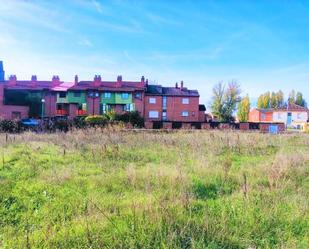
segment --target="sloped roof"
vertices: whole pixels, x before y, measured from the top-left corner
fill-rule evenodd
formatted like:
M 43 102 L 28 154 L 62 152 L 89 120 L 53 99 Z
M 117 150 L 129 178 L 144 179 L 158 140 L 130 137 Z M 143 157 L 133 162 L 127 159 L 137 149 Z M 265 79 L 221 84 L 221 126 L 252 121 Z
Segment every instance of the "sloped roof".
M 184 96 L 199 97 L 199 94 L 197 90 L 190 90 L 186 88 L 172 87 L 163 87 L 160 85 L 148 85 L 146 89 L 146 95 L 160 95 L 179 96 Z
M 288 111 L 292 112 L 290 111 L 301 112 L 308 112 L 308 108 L 298 105 L 294 103 L 289 103 L 286 107 L 278 108 L 274 111 Z
M 262 112 L 272 112 L 275 110 L 272 108 L 255 108 L 257 111 Z
M 29 89 L 30 90 L 37 90 L 50 89 L 54 86 L 56 86 L 52 84 L 52 81 L 34 81 L 36 82 L 31 81 L 27 81 L 21 80 L 23 81 L 18 80 L 15 84 L 10 84 L 10 82 L 9 81 L 5 81 L 5 87 L 6 89 L 19 90 Z M 59 82 L 59 86 L 62 83 L 64 82 Z
M 101 81 L 98 85 L 94 86 L 93 83 L 93 81 L 79 81 L 79 82 L 70 88 L 70 90 L 84 90 L 91 89 L 116 91 L 129 91 L 140 90 L 144 90 L 144 88 L 141 84 L 141 82 L 122 81 L 121 83 L 121 87 L 116 86 L 117 82 L 113 81 Z

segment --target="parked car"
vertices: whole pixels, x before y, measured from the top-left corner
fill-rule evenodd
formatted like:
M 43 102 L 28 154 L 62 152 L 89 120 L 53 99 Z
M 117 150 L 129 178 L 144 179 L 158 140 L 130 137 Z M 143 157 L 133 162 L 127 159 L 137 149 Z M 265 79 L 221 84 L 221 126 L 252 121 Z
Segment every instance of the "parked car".
M 30 128 L 31 127 L 37 127 L 39 125 L 39 121 L 35 119 L 32 119 L 28 118 L 26 119 L 22 119 L 21 121 L 22 125 L 23 125 Z

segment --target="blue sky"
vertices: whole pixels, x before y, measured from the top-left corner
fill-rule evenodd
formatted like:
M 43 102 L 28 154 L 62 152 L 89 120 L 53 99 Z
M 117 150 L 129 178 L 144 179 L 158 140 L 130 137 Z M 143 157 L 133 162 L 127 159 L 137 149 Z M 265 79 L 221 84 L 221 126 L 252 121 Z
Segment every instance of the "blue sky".
M 101 74 L 103 79 L 114 80 L 120 74 L 127 80 L 139 80 L 142 74 L 152 82 L 171 86 L 182 80 L 188 88 L 199 89 L 202 103 L 209 104 L 213 85 L 220 81 L 237 80 L 241 85 L 243 94 L 248 94 L 255 100 L 260 93 L 282 89 L 286 94 L 292 89 L 302 91 L 309 102 L 309 1 L 260 0 L 228 1 L 220 0 L 206 1 L 178 1 L 174 0 L 156 1 L 130 1 L 118 0 L 110 1 L 88 0 L 57 0 L 51 1 L 37 0 L 0 0 L 0 60 L 4 61 L 6 74 L 16 74 L 19 79 L 30 79 L 32 74 L 37 74 L 39 79 L 49 79 L 56 73 L 63 80 L 72 81 L 76 73 L 80 79 L 92 79 L 95 74 Z

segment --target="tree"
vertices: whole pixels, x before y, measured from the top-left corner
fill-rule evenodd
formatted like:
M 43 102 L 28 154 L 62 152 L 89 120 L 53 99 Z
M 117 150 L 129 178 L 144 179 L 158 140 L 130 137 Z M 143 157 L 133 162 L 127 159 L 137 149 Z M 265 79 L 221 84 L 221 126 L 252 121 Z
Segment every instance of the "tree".
M 306 107 L 306 102 L 303 97 L 303 94 L 301 92 L 297 92 L 296 95 L 295 100 L 295 104 L 305 107 Z
M 228 85 L 226 89 L 225 90 L 225 85 L 221 82 L 214 86 L 213 91 L 213 102 L 211 107 L 212 109 L 213 114 L 218 117 L 219 120 L 223 122 L 229 122 L 235 119 L 233 117 L 233 112 L 236 110 L 237 104 L 240 100 L 240 87 L 238 83 L 234 81 L 231 81 Z
M 238 107 L 238 114 L 237 112 L 238 120 L 241 122 L 247 122 L 249 120 L 250 104 L 250 100 L 248 95 L 245 96 L 247 97 L 245 97 L 239 102 Z
M 295 90 L 292 90 L 289 94 L 288 103 L 290 104 L 295 103 L 296 99 L 294 98 L 296 97 L 295 94 Z
M 271 93 L 270 102 L 270 107 L 273 108 L 277 108 L 278 106 L 278 104 L 276 94 L 277 93 L 273 92 Z
M 259 96 L 258 101 L 258 108 L 269 108 L 270 106 L 270 101 L 271 97 L 270 96 L 270 92 L 267 92 Z
M 284 94 L 280 89 L 276 94 L 277 102 L 277 106 L 278 108 L 282 108 L 284 105 Z

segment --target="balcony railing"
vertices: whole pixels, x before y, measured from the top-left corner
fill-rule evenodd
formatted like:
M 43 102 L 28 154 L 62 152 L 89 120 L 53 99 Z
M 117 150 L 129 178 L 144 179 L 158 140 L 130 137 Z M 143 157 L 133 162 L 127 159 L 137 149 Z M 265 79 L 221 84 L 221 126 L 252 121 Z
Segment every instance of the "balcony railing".
M 64 110 L 56 110 L 56 114 L 58 115 L 62 115 L 63 116 L 68 115 L 68 111 Z
M 87 111 L 85 110 L 76 110 L 76 115 L 79 116 L 83 116 L 87 115 Z

